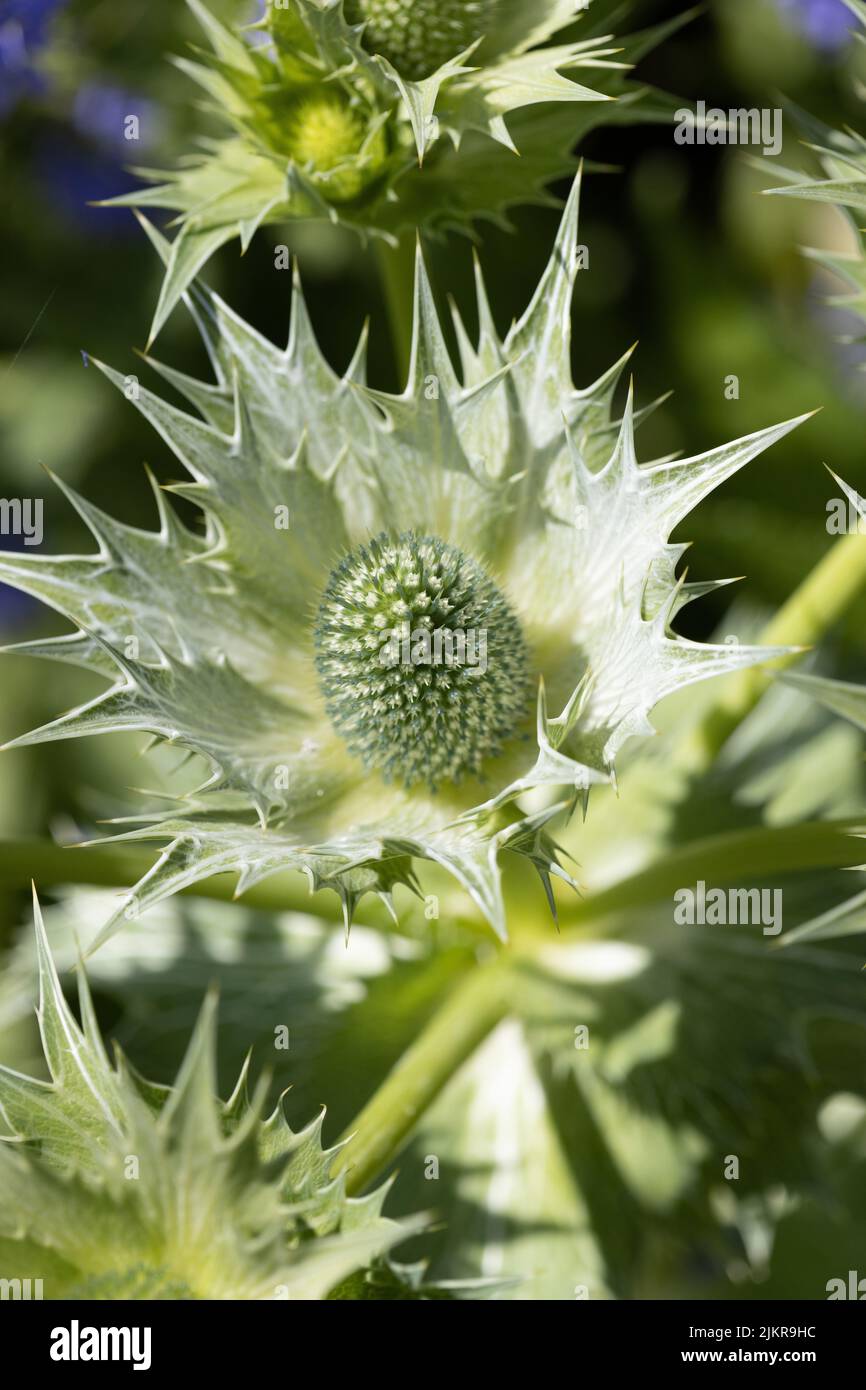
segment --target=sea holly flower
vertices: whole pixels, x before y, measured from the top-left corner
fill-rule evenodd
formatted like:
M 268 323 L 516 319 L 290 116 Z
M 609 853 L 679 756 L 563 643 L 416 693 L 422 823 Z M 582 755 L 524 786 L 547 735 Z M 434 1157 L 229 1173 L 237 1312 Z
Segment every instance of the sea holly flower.
M 80 1299 L 322 1299 L 418 1227 L 417 1221 L 401 1225 L 380 1215 L 388 1184 L 361 1199 L 346 1197 L 344 1176 L 330 1176 L 337 1150 L 322 1148 L 321 1116 L 297 1134 L 288 1127 L 281 1106 L 265 1115 L 266 1077 L 249 1096 L 246 1066 L 229 1101 L 215 1099 L 216 1007 L 212 997 L 205 1003 L 174 1085 L 166 1088 L 143 1079 L 119 1052 L 110 1062 L 95 1017 L 85 974 L 79 972 L 80 1027 L 65 1000 L 36 903 L 36 932 L 40 993 L 38 1017 L 49 1082 L 0 1067 L 0 1179 L 5 1197 L 0 1219 L 0 1252 L 22 1277 L 42 1278 L 44 1297 Z M 399 1267 L 389 1265 L 383 1277 L 400 1279 Z
M 576 0 L 439 0 L 292 0 L 270 5 L 255 33 L 270 41 L 252 46 L 217 20 L 199 0 L 187 0 L 211 42 L 211 51 L 177 63 L 208 95 L 220 121 L 231 128 L 172 172 L 138 171 L 156 186 L 112 200 L 115 204 L 173 209 L 179 223 L 152 329 L 153 337 L 213 250 L 238 236 L 244 250 L 259 225 L 299 218 L 325 218 L 393 242 L 403 231 L 467 229 L 475 217 L 499 218 L 515 202 L 544 200 L 544 185 L 574 169 L 573 145 L 588 129 L 606 120 L 669 119 L 677 105 L 626 79 L 628 67 L 675 25 L 665 25 L 618 45 L 583 15 L 586 5 Z M 578 17 L 587 37 L 548 43 Z
M 674 689 L 775 656 L 776 649 L 687 641 L 671 629 L 680 608 L 716 586 L 686 584 L 675 568 L 686 547 L 669 534 L 708 492 L 799 423 L 794 419 L 687 459 L 637 463 L 632 393 L 619 420 L 612 405 L 626 357 L 589 386 L 574 388 L 570 364 L 570 301 L 578 263 L 576 183 L 547 268 L 525 313 L 501 340 L 478 275 L 480 337 L 473 344 L 458 316 L 462 381 L 451 361 L 421 257 L 417 267 L 411 364 L 404 392 L 392 396 L 364 385 L 363 340 L 342 378 L 322 358 L 296 284 L 288 347 L 279 351 L 204 289 L 187 298 L 211 354 L 216 380 L 207 384 L 152 363 L 199 413 L 177 410 L 127 376 L 102 368 L 156 428 L 192 478 L 174 489 L 203 509 L 205 535 L 188 531 L 158 493 L 160 529 L 152 532 L 121 525 L 69 491 L 97 541 L 97 553 L 83 557 L 3 556 L 0 578 L 39 596 L 77 623 L 79 635 L 30 646 L 36 654 L 79 663 L 113 680 L 106 694 L 15 742 L 21 744 L 120 730 L 144 730 L 203 756 L 212 773 L 196 795 L 154 815 L 126 836 L 170 842 L 161 859 L 106 929 L 185 885 L 225 871 L 239 875 L 238 891 L 288 867 L 339 893 L 348 925 L 358 898 L 372 891 L 389 903 L 395 884 L 416 888 L 415 864 L 431 860 L 457 877 L 500 936 L 506 935 L 500 853 L 534 864 L 551 899 L 551 875 L 573 882 L 558 858 L 549 823 L 585 798 L 592 784 L 612 781 L 617 754 L 629 738 L 652 733 L 651 708 Z

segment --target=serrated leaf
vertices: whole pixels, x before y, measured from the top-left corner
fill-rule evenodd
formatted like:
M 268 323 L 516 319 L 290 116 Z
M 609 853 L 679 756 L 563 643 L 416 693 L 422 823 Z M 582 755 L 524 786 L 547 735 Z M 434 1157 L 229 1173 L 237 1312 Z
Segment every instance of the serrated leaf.
M 216 999 L 206 999 L 173 1087 L 159 1089 L 139 1077 L 120 1054 L 112 1066 L 98 1031 L 84 975 L 79 974 L 81 1025 L 75 1020 L 63 995 L 36 905 L 41 1032 L 50 1082 L 37 1082 L 0 1067 L 0 1116 L 6 1131 L 0 1154 L 5 1203 L 0 1218 L 2 1247 L 26 1260 L 46 1252 L 40 1268 L 47 1298 L 110 1298 L 321 1299 L 359 1268 L 365 1267 L 411 1231 L 381 1217 L 383 1190 L 362 1199 L 347 1199 L 342 1180 L 330 1177 L 334 1154 L 321 1146 L 321 1117 L 299 1133 L 291 1132 L 280 1106 L 264 1121 L 262 1086 L 249 1099 L 244 1076 L 228 1104 L 216 1100 Z

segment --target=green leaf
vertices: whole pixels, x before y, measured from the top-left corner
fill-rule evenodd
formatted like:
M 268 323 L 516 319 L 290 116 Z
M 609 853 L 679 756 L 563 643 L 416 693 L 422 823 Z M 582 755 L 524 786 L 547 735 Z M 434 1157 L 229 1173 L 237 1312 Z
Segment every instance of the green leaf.
M 866 731 L 866 687 L 847 682 L 797 673 L 787 673 L 781 678 L 787 684 L 809 695 L 834 713 L 849 720 L 860 728 Z
M 863 1091 L 862 1072 L 853 1084 L 850 1027 L 863 1009 L 860 961 L 844 953 L 800 947 L 777 953 L 752 928 L 676 926 L 668 913 L 646 909 L 608 923 L 608 938 L 552 942 L 514 963 L 519 975 L 512 995 L 518 1017 L 504 1023 L 454 1078 L 421 1122 L 418 1136 L 400 1159 L 401 1199 L 409 1204 L 432 1191 L 445 1228 L 430 1240 L 432 1278 L 484 1275 L 519 1278 L 499 1299 L 644 1297 L 660 1243 L 694 1269 L 702 1269 L 683 1298 L 725 1287 L 723 1253 L 730 1240 L 724 1193 L 739 1203 L 767 1203 L 767 1194 L 785 1187 L 790 1206 L 809 1191 L 827 1157 L 814 1132 L 820 1108 L 841 1090 Z M 738 1182 L 725 1181 L 732 1156 L 738 1160 Z M 743 1264 L 759 1255 L 737 1239 Z M 779 1213 L 768 1218 L 770 1243 Z
M 120 1053 L 112 1066 L 99 1034 L 84 973 L 79 973 L 80 1026 L 63 995 L 36 904 L 36 931 L 40 992 L 39 1023 L 50 1082 L 39 1082 L 0 1067 L 0 1114 L 6 1133 L 0 1145 L 0 1173 L 7 1202 L 0 1216 L 0 1243 L 13 1254 L 19 1241 L 24 1262 L 42 1251 L 46 1298 L 113 1298 L 320 1299 L 357 1270 L 366 1267 L 419 1224 L 402 1227 L 381 1217 L 384 1188 L 359 1200 L 346 1198 L 343 1180 L 330 1178 L 335 1152 L 321 1147 L 321 1117 L 296 1134 L 288 1126 L 280 1104 L 266 1120 L 262 1085 L 248 1098 L 246 1065 L 229 1102 L 216 1100 L 216 1001 L 212 994 L 204 1004 L 173 1087 L 157 1087 L 137 1076 Z

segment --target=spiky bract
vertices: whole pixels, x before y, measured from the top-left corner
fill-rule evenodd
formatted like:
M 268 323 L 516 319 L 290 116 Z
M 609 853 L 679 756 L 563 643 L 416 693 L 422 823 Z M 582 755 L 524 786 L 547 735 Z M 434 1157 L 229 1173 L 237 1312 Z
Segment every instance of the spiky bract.
M 0 1254 L 5 1269 L 29 1270 L 42 1279 L 46 1298 L 103 1299 L 322 1299 L 357 1270 L 365 1268 L 411 1229 L 382 1218 L 385 1187 L 360 1200 L 346 1197 L 344 1176 L 330 1176 L 337 1150 L 323 1148 L 320 1117 L 298 1134 L 290 1130 L 280 1105 L 266 1118 L 264 1107 L 267 1078 L 248 1096 L 246 1067 L 228 1103 L 215 1098 L 216 1011 L 213 997 L 206 1003 L 173 1087 L 146 1082 L 118 1052 L 113 1066 L 106 1054 L 83 971 L 79 974 L 80 1026 L 65 1001 L 36 903 L 36 929 L 40 987 L 39 1022 L 49 1082 L 37 1080 L 0 1066 Z
M 405 231 L 469 230 L 478 216 L 504 222 L 506 209 L 522 201 L 550 201 L 545 185 L 575 170 L 574 143 L 593 126 L 606 121 L 670 120 L 678 103 L 627 80 L 627 69 L 673 26 L 667 25 L 611 47 L 611 35 L 574 0 L 482 0 L 468 4 L 438 0 L 295 0 L 269 5 L 261 25 L 267 42 L 254 48 L 212 16 L 201 0 L 188 0 L 213 50 L 177 63 L 206 93 L 223 133 L 172 172 L 137 171 L 154 186 L 110 201 L 120 206 L 171 208 L 179 223 L 152 329 L 154 337 L 194 277 L 216 248 L 238 236 L 244 250 L 260 225 L 295 219 L 326 219 L 392 242 Z M 578 17 L 585 37 L 552 45 L 547 41 Z M 591 72 L 591 87 L 574 80 L 585 69 Z
M 535 865 L 548 891 L 552 873 L 568 882 L 548 826 L 596 783 L 611 780 L 616 756 L 628 737 L 652 732 L 648 714 L 661 697 L 692 682 L 767 659 L 774 651 L 735 644 L 704 645 L 679 638 L 670 626 L 682 606 L 715 586 L 684 584 L 675 569 L 686 546 L 667 537 L 704 495 L 795 426 L 793 420 L 690 458 L 637 464 L 631 392 L 620 420 L 612 407 L 624 360 L 586 388 L 572 386 L 570 360 L 570 299 L 578 262 L 576 184 L 550 260 L 528 309 L 503 340 L 497 335 L 479 277 L 480 337 L 475 346 L 458 319 L 462 381 L 452 365 L 422 262 L 418 262 L 411 367 L 404 392 L 390 396 L 363 384 L 363 345 L 341 379 L 322 359 L 296 287 L 288 348 L 275 349 L 210 293 L 190 299 L 216 367 L 216 383 L 206 384 L 153 364 L 201 413 L 185 414 L 142 387 L 133 399 L 193 477 L 176 489 L 202 507 L 207 525 L 203 538 L 185 529 L 160 494 L 161 530 L 152 533 L 120 525 L 80 498 L 73 498 L 99 541 L 94 556 L 2 555 L 0 577 L 43 598 L 77 623 L 81 634 L 30 648 L 115 678 L 106 695 L 22 739 L 22 743 L 116 730 L 148 730 L 204 756 L 212 773 L 197 795 L 158 811 L 129 837 L 169 841 L 168 850 L 133 895 L 137 909 L 217 871 L 239 874 L 239 891 L 281 869 L 303 868 L 315 888 L 330 886 L 341 895 L 347 920 L 361 894 L 415 885 L 413 861 L 430 860 L 456 875 L 500 935 L 506 928 L 498 858 L 505 849 Z M 526 642 L 537 705 L 535 740 L 514 738 L 482 762 L 482 775 L 437 789 L 386 782 L 349 751 L 330 719 L 319 686 L 312 629 L 317 605 L 338 560 L 383 532 L 434 536 L 485 569 L 512 610 Z M 126 378 L 104 369 L 122 390 Z

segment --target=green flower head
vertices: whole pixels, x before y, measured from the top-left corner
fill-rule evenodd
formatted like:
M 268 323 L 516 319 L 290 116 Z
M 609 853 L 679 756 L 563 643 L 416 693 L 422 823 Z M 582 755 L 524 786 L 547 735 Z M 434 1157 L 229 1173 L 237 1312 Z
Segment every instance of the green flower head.
M 628 738 L 653 732 L 648 716 L 657 700 L 690 683 L 763 660 L 775 652 L 737 644 L 702 645 L 677 636 L 671 627 L 680 608 L 715 586 L 685 584 L 675 571 L 685 546 L 668 541 L 672 530 L 706 494 L 798 423 L 792 420 L 690 458 L 638 464 L 631 390 L 620 419 L 612 407 L 625 358 L 587 387 L 574 388 L 570 365 L 570 301 L 578 264 L 576 183 L 549 263 L 529 307 L 503 340 L 495 329 L 479 274 L 480 337 L 473 343 L 459 318 L 460 376 L 450 358 L 420 255 L 417 268 L 411 365 L 404 391 L 392 396 L 364 385 L 363 341 L 343 377 L 335 374 L 320 354 L 297 285 L 287 349 L 273 347 L 212 294 L 200 289 L 187 297 L 215 365 L 216 381 L 204 384 L 153 361 L 152 365 L 195 406 L 188 414 L 138 386 L 133 399 L 191 475 L 174 489 L 203 509 L 205 534 L 188 531 L 159 493 L 160 529 L 150 532 L 121 525 L 70 493 L 97 540 L 97 553 L 79 558 L 3 554 L 0 578 L 39 596 L 76 622 L 80 634 L 31 647 L 38 654 L 77 662 L 111 679 L 105 695 L 17 741 L 23 743 L 120 730 L 146 730 L 202 756 L 211 772 L 197 793 L 127 834 L 170 844 L 133 896 L 138 908 L 216 872 L 236 873 L 241 890 L 279 870 L 294 867 L 342 897 L 347 922 L 360 895 L 416 886 L 415 866 L 426 859 L 455 874 L 501 936 L 507 930 L 500 880 L 502 852 L 535 865 L 549 894 L 551 874 L 572 882 L 559 862 L 549 823 L 587 797 L 591 784 L 612 781 L 616 756 Z M 122 390 L 126 378 L 102 368 Z
M 385 532 L 338 563 L 324 592 L 316 629 L 317 667 L 329 717 L 367 766 L 410 785 L 423 780 L 434 789 L 442 781 L 458 781 L 467 770 L 480 775 L 483 761 L 498 752 L 521 718 L 529 685 L 526 652 L 518 621 L 494 583 L 474 560 L 437 539 L 408 532 L 391 540 Z
M 495 0 L 393 0 L 344 0 L 344 11 L 351 24 L 363 24 L 362 43 L 367 51 L 380 55 L 398 69 L 407 80 L 420 81 L 429 76 L 457 54 L 476 45 L 497 26 L 501 6 Z
M 153 337 L 213 250 L 238 236 L 244 249 L 259 226 L 294 219 L 326 219 L 392 242 L 406 230 L 469 229 L 474 217 L 498 218 L 515 202 L 543 201 L 546 183 L 574 170 L 574 142 L 602 121 L 670 118 L 677 104 L 627 80 L 628 68 L 672 26 L 664 26 L 616 46 L 578 0 L 285 0 L 272 0 L 258 29 L 265 42 L 255 47 L 217 21 L 199 0 L 187 0 L 209 39 L 211 51 L 177 63 L 205 92 L 224 133 L 173 172 L 137 171 L 155 186 L 111 201 L 120 205 L 176 210 L 178 227 L 152 329 Z M 550 45 L 549 39 L 578 18 L 581 37 Z M 591 86 L 577 79 L 588 73 Z

